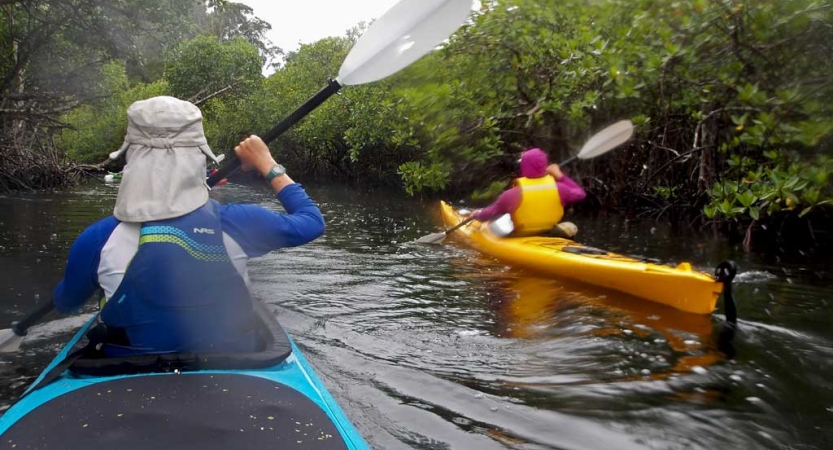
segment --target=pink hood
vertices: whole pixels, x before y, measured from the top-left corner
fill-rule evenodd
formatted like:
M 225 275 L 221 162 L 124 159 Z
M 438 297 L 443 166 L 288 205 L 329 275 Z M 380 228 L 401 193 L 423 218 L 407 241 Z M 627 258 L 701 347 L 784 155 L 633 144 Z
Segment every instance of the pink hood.
M 522 177 L 531 178 L 538 178 L 543 177 L 547 174 L 548 158 L 547 154 L 542 150 L 538 148 L 533 148 L 523 153 L 521 157 L 520 166 L 520 173 Z

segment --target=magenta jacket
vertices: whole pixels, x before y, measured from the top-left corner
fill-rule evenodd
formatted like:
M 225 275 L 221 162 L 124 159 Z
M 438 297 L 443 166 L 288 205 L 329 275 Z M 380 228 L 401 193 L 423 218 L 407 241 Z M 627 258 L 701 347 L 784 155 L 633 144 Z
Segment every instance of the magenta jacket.
M 474 214 L 475 219 L 481 222 L 491 220 L 507 213 L 511 214 L 519 207 L 521 200 L 521 191 L 519 187 L 514 187 L 501 194 L 497 200 L 487 207 Z M 556 182 L 560 198 L 563 206 L 565 206 L 582 201 L 586 196 L 585 191 L 574 181 L 565 175 L 562 179 Z
M 501 194 L 497 200 L 487 207 L 475 213 L 474 218 L 480 222 L 491 220 L 507 213 L 511 214 L 519 207 L 521 200 L 521 191 L 519 187 L 513 187 Z M 536 148 L 524 152 L 521 158 L 520 167 L 521 176 L 528 178 L 539 178 L 547 175 L 546 169 L 549 164 L 546 153 Z M 556 183 L 562 205 L 565 206 L 582 201 L 586 196 L 585 191 L 572 179 L 565 175 Z

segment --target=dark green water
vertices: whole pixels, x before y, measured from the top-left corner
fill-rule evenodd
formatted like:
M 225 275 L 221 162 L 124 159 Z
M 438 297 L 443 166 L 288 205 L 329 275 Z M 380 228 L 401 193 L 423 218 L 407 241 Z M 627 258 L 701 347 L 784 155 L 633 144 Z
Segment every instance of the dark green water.
M 439 228 L 437 205 L 385 193 L 364 193 L 343 187 L 310 187 L 309 191 L 320 203 L 328 224 L 326 236 L 307 246 L 275 253 L 250 263 L 255 295 L 278 308 L 283 325 L 300 345 L 342 407 L 375 449 L 584 449 L 635 448 L 678 449 L 833 449 L 833 298 L 830 259 L 749 254 L 728 244 L 649 222 L 623 223 L 616 217 L 579 218 L 581 243 L 676 262 L 688 260 L 697 268 L 711 272 L 718 262 L 731 257 L 741 266 L 736 288 L 742 322 L 736 341 L 738 358 L 727 362 L 713 342 L 723 323 L 721 310 L 708 317 L 688 314 L 616 293 L 520 272 L 450 243 L 439 247 L 416 246 L 409 242 Z M 78 233 L 94 220 L 110 214 L 115 197 L 114 187 L 90 186 L 65 193 L 0 196 L 0 323 L 10 323 L 49 297 L 53 285 L 60 279 L 69 247 Z M 0 403 L 6 409 L 93 311 L 92 305 L 83 316 L 53 316 L 32 331 L 20 353 L 0 356 Z M 246 201 L 278 208 L 265 192 L 228 185 L 214 194 L 219 201 Z

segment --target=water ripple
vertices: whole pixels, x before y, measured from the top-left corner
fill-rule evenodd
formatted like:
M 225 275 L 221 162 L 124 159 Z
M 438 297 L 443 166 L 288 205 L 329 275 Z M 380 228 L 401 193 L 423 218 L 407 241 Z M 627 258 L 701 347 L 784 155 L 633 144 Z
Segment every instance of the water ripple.
M 367 193 L 339 187 L 309 187 L 327 219 L 327 235 L 311 244 L 278 252 L 251 262 L 250 275 L 254 295 L 270 305 L 348 414 L 375 449 L 593 449 L 830 448 L 829 424 L 833 414 L 833 330 L 833 291 L 828 284 L 830 261 L 772 261 L 678 229 L 608 217 L 581 220 L 581 238 L 590 245 L 677 262 L 687 260 L 707 272 L 723 259 L 734 258 L 742 268 L 736 288 L 742 320 L 736 341 L 739 358 L 730 361 L 717 349 L 716 338 L 724 324 L 723 315 L 695 316 L 607 290 L 555 279 L 546 279 L 511 268 L 455 244 L 453 238 L 438 247 L 413 244 L 414 239 L 439 229 L 435 203 L 404 199 L 399 194 Z M 2 265 L 0 320 L 11 321 L 48 296 L 75 235 L 91 222 L 110 213 L 115 196 L 113 188 L 90 187 L 67 193 L 0 197 L 0 206 L 11 212 L 0 219 L 0 261 Z M 6 404 L 33 378 L 86 316 L 50 322 L 26 342 L 25 352 L 0 359 L 2 398 Z M 281 211 L 267 190 L 231 185 L 211 193 L 221 201 L 246 201 Z

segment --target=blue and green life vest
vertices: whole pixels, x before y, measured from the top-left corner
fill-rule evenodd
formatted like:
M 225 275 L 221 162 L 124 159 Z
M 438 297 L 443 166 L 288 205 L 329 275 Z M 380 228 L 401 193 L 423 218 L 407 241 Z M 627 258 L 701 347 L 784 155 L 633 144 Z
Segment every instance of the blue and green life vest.
M 184 352 L 230 352 L 253 351 L 254 345 L 252 300 L 244 279 L 234 267 L 224 244 L 218 205 L 210 200 L 206 205 L 184 216 L 141 224 L 137 251 L 128 264 L 121 282 L 102 309 L 101 320 L 109 327 L 123 330 L 129 340 L 129 345 L 119 346 L 113 344 L 107 353 L 114 354 Z

